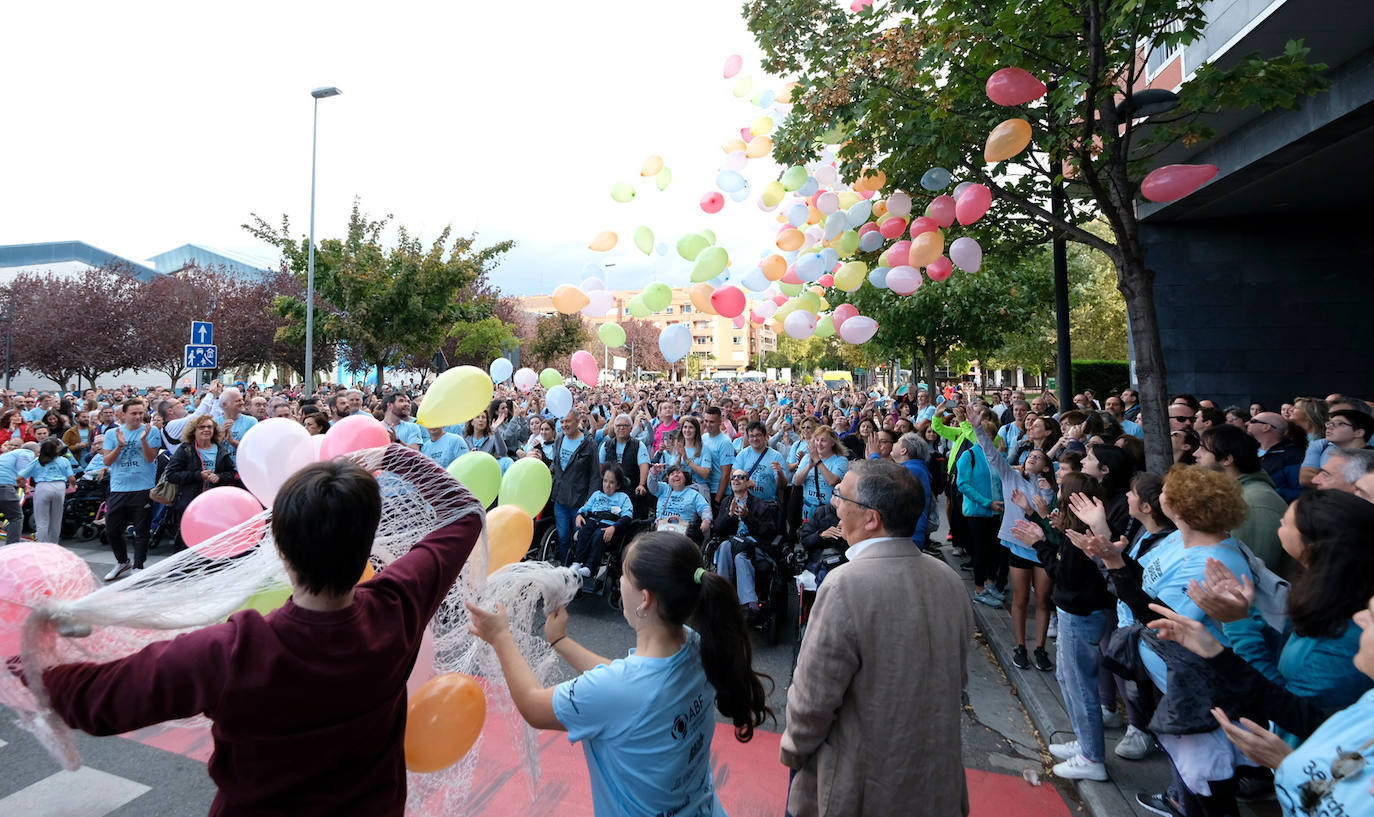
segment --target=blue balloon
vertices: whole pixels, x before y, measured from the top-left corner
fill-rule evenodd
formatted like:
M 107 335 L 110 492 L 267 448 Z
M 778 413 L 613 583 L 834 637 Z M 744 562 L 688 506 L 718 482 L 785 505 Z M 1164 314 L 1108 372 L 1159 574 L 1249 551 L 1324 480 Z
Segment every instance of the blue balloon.
M 941 167 L 932 167 L 924 173 L 920 181 L 921 186 L 926 189 L 932 191 L 938 191 L 947 187 L 950 183 L 952 179 L 950 171 Z
M 655 248 L 655 253 L 660 256 L 664 256 L 668 254 L 669 250 L 669 245 L 665 242 L 659 242 Z
M 513 370 L 513 366 L 510 360 L 503 358 L 496 358 L 491 364 L 489 368 L 491 378 L 494 384 L 501 384 L 511 377 Z
M 871 285 L 878 289 L 887 289 L 886 278 L 889 268 L 885 267 L 877 267 L 869 271 L 868 280 Z
M 674 324 L 664 328 L 661 332 L 659 338 L 659 348 L 665 360 L 670 363 L 674 363 L 687 355 L 691 348 L 692 338 L 689 326 L 685 324 Z
M 776 99 L 776 94 L 772 89 L 766 90 L 760 95 L 759 102 L 759 107 L 766 108 L 772 105 Z
M 743 187 L 729 194 L 732 201 L 739 202 L 745 201 L 750 196 L 751 192 L 750 186 L 747 181 L 746 181 Z
M 801 227 L 806 224 L 809 216 L 809 209 L 805 203 L 799 203 L 791 206 L 787 212 L 787 218 L 790 225 L 794 227 Z
M 852 227 L 856 229 L 867 221 L 872 211 L 872 202 L 869 200 L 862 200 L 852 205 L 846 212 L 846 220 Z
M 850 227 L 844 212 L 834 212 L 827 217 L 824 226 L 824 238 L 828 241 L 836 238 Z
M 804 184 L 798 189 L 797 193 L 804 197 L 808 197 L 816 193 L 819 189 L 819 181 L 813 176 L 809 176 Z
M 838 253 L 835 249 L 827 247 L 820 251 L 821 258 L 826 269 L 833 268 L 839 261 Z
M 884 242 L 883 237 L 879 231 L 875 229 L 863 234 L 860 239 L 860 249 L 865 252 L 873 252 L 880 248 Z
M 794 266 L 798 277 L 807 282 L 813 282 L 819 279 L 829 267 L 825 262 L 824 257 L 818 253 L 808 253 L 800 258 Z
M 728 193 L 733 193 L 739 191 L 747 186 L 747 182 L 741 174 L 733 170 L 725 170 L 718 173 L 716 180 L 716 186 L 722 191 Z

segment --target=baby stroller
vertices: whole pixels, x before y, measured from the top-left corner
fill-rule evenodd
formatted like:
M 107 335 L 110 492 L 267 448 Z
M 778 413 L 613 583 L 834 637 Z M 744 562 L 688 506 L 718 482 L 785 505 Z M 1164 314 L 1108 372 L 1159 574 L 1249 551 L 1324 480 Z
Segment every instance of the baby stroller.
M 99 469 L 78 480 L 76 486 L 67 495 L 64 502 L 61 532 L 63 538 L 75 537 L 85 541 L 93 540 L 101 533 L 100 527 L 95 523 L 101 507 L 109 493 L 110 482 L 107 469 Z

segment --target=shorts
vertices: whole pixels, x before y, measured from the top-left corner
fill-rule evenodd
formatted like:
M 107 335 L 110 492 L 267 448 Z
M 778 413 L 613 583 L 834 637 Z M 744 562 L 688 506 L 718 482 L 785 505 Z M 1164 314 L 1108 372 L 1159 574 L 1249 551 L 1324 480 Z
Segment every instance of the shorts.
M 1013 552 L 1008 552 L 1008 567 L 1028 570 L 1043 567 L 1038 563 L 1022 557 Z

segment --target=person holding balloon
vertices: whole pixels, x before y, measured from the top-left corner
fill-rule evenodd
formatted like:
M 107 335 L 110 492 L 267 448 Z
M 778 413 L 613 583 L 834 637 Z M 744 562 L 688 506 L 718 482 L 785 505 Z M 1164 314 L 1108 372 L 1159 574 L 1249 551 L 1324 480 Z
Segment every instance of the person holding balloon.
M 715 793 L 710 758 L 715 726 L 711 706 L 734 724 L 736 740 L 748 743 L 756 728 L 772 717 L 761 676 L 752 666 L 752 642 L 732 586 L 725 578 L 702 569 L 698 546 L 681 534 L 656 531 L 639 535 L 626 550 L 620 583 L 624 618 L 635 631 L 636 645 L 627 656 L 613 661 L 592 652 L 567 636 L 568 613 L 564 607 L 550 613 L 545 623 L 545 638 L 579 675 L 553 687 L 542 687 L 512 636 L 506 612 L 499 604 L 492 612 L 470 602 L 471 632 L 494 647 L 514 702 L 523 719 L 535 728 L 568 732 L 570 742 L 582 742 L 590 776 L 596 815 L 626 814 L 631 803 L 636 814 L 726 815 Z

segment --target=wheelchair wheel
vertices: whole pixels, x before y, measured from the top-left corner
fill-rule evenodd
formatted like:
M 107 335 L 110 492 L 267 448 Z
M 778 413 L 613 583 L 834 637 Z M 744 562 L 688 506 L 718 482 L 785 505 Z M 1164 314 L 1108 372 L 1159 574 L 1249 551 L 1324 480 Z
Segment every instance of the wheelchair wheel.
M 77 533 L 78 538 L 84 541 L 90 541 L 96 538 L 99 531 L 98 527 L 92 523 L 81 524 Z

